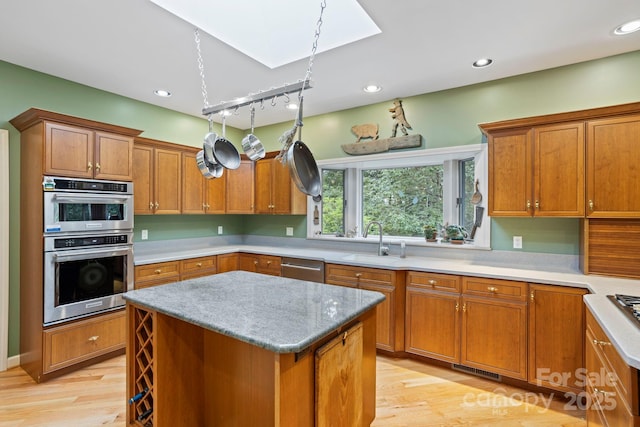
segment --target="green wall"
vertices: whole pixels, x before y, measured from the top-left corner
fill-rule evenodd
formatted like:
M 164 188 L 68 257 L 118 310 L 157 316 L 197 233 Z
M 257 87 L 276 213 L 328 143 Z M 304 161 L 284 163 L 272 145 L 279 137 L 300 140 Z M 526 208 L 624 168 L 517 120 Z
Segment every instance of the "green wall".
M 476 124 L 486 122 L 640 101 L 640 51 L 608 58 L 450 90 L 403 98 L 406 117 L 413 127 L 412 133 L 421 133 L 427 147 L 432 148 L 479 143 L 482 139 Z M 7 121 L 32 107 L 143 130 L 142 136 L 199 147 L 209 125 L 204 118 L 190 116 L 60 79 L 0 61 L 0 127 L 10 131 L 10 305 L 9 356 L 19 353 L 19 134 Z M 208 233 L 216 234 L 219 223 L 225 227 L 225 233 L 238 230 L 244 234 L 283 236 L 285 226 L 293 226 L 295 236 L 304 237 L 306 224 L 304 217 L 255 216 L 218 216 L 194 217 L 186 216 L 136 217 L 136 238 L 143 227 L 149 230 L 150 239 L 192 237 Z M 318 160 L 345 156 L 339 145 L 356 141 L 350 130 L 353 124 L 378 123 L 382 137 L 390 134 L 392 124 L 388 109 L 395 94 L 389 94 L 390 101 L 304 119 L 303 139 Z M 563 219 L 506 219 L 492 220 L 492 245 L 495 249 L 510 250 L 512 234 L 523 235 L 523 251 L 565 254 L 576 254 L 578 249 L 578 221 Z M 293 125 L 292 121 L 256 129 L 255 133 L 262 141 L 268 151 L 281 149 L 278 138 Z M 238 147 L 245 131 L 229 127 L 226 134 Z

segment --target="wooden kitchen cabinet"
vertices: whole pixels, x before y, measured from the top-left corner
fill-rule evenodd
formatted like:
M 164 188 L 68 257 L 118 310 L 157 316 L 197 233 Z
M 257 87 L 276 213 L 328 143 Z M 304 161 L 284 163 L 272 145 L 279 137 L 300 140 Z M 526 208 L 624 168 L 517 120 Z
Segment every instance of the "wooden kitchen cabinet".
M 126 324 L 125 309 L 112 312 L 75 322 L 49 328 L 43 331 L 44 341 L 44 366 L 42 371 L 46 374 L 103 355 L 124 350 L 126 341 Z
M 156 263 L 134 266 L 134 288 L 137 289 L 169 283 L 179 281 L 181 272 L 180 267 L 180 261 L 170 261 L 166 262 Z
M 584 367 L 585 308 L 582 296 L 588 293 L 587 289 L 535 284 L 529 284 L 529 328 L 528 381 L 533 384 L 558 390 L 580 394 L 584 389 L 580 375 Z M 559 372 L 562 376 L 563 380 L 557 381 Z
M 217 272 L 222 273 L 230 271 L 234 271 L 239 269 L 239 253 L 231 253 L 227 254 L 217 255 Z
M 405 351 L 411 353 L 453 363 L 459 363 L 460 359 L 461 327 L 460 323 L 461 291 L 461 277 L 452 275 L 418 272 L 407 272 L 406 284 Z
M 385 300 L 376 307 L 376 345 L 378 349 L 394 352 L 404 350 L 404 310 L 405 306 L 404 295 L 404 273 L 392 270 L 331 264 L 325 264 L 325 283 L 381 292 L 386 296 Z
M 226 192 L 226 174 L 223 173 L 222 177 L 211 179 L 207 179 L 203 176 L 198 167 L 196 157 L 197 151 L 182 151 L 182 214 L 225 214 Z
M 226 213 L 237 214 L 250 214 L 254 213 L 254 162 L 249 160 L 241 160 L 239 168 L 234 170 L 224 170 L 227 175 L 226 182 Z
M 245 271 L 267 274 L 275 276 L 281 276 L 281 257 L 276 256 L 256 254 L 242 253 L 239 256 L 239 269 Z
M 489 216 L 533 216 L 578 217 L 584 216 L 584 159 L 585 155 L 584 122 L 576 122 L 497 132 L 489 134 Z
M 182 174 L 182 151 L 177 145 L 143 138 L 135 138 L 133 161 L 134 165 L 133 179 L 134 187 L 134 214 L 181 214 Z
M 292 180 L 289 172 L 289 168 L 278 159 L 275 158 L 278 152 L 269 152 L 265 158 L 260 160 L 255 163 L 255 212 L 261 214 L 306 214 L 306 195 L 299 190 Z
M 587 201 L 588 207 L 587 214 L 588 218 L 613 218 L 640 217 L 640 151 L 640 114 L 626 116 L 587 121 Z
M 626 364 L 592 314 L 588 309 L 586 315 L 586 346 L 585 350 L 587 406 L 587 420 L 589 426 L 634 427 L 640 425 L 638 383 L 638 371 Z
M 462 307 L 461 354 L 460 363 L 466 366 L 477 368 L 514 378 L 527 380 L 527 311 L 526 298 L 527 284 L 513 281 L 483 278 L 463 277 L 462 284 Z
M 211 275 L 217 273 L 217 260 L 215 255 L 202 257 L 185 259 L 180 261 L 180 280 L 186 280 Z

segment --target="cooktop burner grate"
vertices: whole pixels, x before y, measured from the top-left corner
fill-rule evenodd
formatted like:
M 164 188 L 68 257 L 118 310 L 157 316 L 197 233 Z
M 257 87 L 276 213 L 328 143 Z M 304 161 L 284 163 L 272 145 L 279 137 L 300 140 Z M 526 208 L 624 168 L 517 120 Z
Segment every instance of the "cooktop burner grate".
M 632 296 L 626 295 L 616 294 L 614 295 L 609 295 L 608 298 L 628 317 L 633 320 L 634 324 L 640 328 L 640 296 Z

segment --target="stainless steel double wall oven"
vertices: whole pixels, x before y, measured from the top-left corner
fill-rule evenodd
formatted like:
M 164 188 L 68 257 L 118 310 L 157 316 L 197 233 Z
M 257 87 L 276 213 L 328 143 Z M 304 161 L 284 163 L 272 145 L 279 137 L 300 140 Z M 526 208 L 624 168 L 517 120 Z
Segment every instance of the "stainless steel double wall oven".
M 44 219 L 44 325 L 52 324 L 118 308 L 124 305 L 123 293 L 133 288 L 133 184 L 129 182 L 72 179 L 59 177 L 45 177 L 43 183 Z

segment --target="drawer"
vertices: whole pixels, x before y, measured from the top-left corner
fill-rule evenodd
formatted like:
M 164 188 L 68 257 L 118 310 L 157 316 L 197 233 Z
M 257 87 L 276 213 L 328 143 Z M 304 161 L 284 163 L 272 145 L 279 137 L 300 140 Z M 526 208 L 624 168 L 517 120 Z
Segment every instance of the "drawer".
M 264 255 L 248 254 L 244 253 L 239 256 L 240 269 L 246 271 L 250 271 L 265 274 L 280 276 L 281 274 L 281 258 L 278 256 Z
M 418 272 L 407 272 L 407 286 L 428 290 L 434 290 L 459 293 L 461 289 L 461 277 L 452 275 Z
M 180 271 L 183 279 L 187 277 L 197 277 L 200 273 L 201 275 L 216 274 L 216 256 L 206 256 L 208 257 L 203 257 L 186 259 L 181 261 Z
M 180 261 L 169 261 L 171 262 L 157 263 L 138 266 L 135 266 L 135 272 L 134 279 L 136 288 L 145 287 L 146 282 L 153 282 L 153 284 L 164 283 L 168 283 L 180 280 Z
M 587 310 L 586 318 L 587 320 L 587 339 L 595 348 L 603 360 L 605 369 L 611 373 L 612 379 L 620 393 L 622 398 L 633 408 L 632 400 L 633 390 L 638 385 L 633 383 L 632 368 L 626 364 L 589 310 Z
M 463 294 L 505 299 L 522 301 L 526 301 L 527 287 L 527 283 L 523 282 L 471 277 L 463 277 L 462 286 L 462 290 Z
M 327 264 L 325 271 L 325 278 L 326 283 L 331 284 L 354 287 L 361 285 L 390 285 L 395 286 L 396 282 L 397 272 L 392 270 L 362 267 L 348 266 L 333 264 Z
M 53 327 L 43 331 L 44 345 L 44 356 L 43 365 L 44 373 L 51 372 L 125 347 L 126 339 L 126 326 L 125 309 L 119 311 L 65 325 Z

